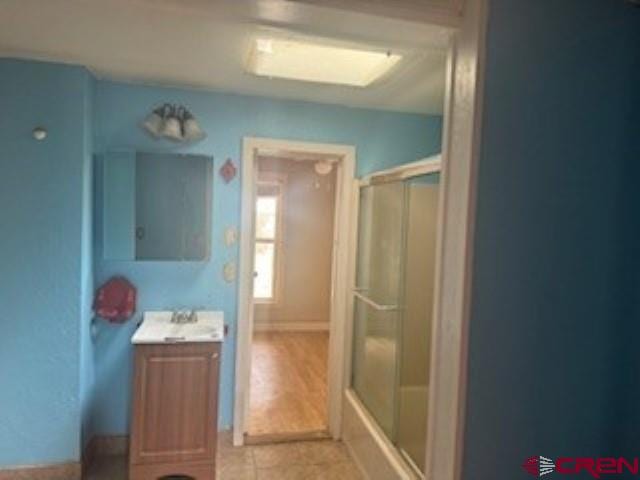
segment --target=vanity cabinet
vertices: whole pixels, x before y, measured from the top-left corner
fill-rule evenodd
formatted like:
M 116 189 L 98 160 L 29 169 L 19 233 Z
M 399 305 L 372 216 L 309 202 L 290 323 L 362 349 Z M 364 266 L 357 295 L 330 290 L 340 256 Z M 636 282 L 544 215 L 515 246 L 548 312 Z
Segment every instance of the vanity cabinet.
M 169 478 L 188 478 L 196 480 L 215 480 L 215 461 L 216 457 L 220 348 L 220 342 L 189 343 L 135 344 L 135 364 L 130 455 L 130 480 L 153 480 Z

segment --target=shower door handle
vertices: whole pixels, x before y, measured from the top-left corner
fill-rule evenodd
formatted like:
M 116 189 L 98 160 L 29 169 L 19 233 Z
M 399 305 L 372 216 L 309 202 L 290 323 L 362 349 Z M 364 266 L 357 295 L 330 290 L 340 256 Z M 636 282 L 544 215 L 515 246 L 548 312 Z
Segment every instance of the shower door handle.
M 355 296 L 373 308 L 378 311 L 394 311 L 398 310 L 398 305 L 381 305 L 362 294 L 356 289 L 353 292 Z

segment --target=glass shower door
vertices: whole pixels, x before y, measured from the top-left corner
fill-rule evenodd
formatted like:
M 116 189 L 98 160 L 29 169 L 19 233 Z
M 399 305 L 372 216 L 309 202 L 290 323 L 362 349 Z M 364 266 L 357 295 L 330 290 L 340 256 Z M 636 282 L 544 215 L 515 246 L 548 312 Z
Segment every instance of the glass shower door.
M 402 316 L 400 336 L 398 394 L 395 444 L 419 472 L 424 472 L 425 466 L 430 363 L 431 353 L 435 275 L 438 203 L 439 197 L 439 175 L 431 174 L 412 178 L 406 181 L 405 263 L 403 275 Z
M 360 190 L 360 206 L 357 265 L 354 320 L 353 387 L 361 400 L 388 436 L 393 439 L 397 404 L 398 362 L 398 348 L 400 313 L 398 306 L 400 302 L 404 240 L 403 222 L 405 198 L 405 187 L 402 182 L 365 186 Z
M 370 185 L 360 188 L 360 201 L 356 286 L 354 294 L 353 387 L 361 401 L 388 437 L 418 474 L 424 471 L 425 465 L 432 329 L 439 188 L 439 174 L 435 173 Z

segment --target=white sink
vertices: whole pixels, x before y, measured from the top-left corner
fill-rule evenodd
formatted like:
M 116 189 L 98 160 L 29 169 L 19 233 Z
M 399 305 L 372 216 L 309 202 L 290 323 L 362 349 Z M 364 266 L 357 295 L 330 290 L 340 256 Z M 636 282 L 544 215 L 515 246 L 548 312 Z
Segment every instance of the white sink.
M 132 337 L 132 344 L 156 344 L 202 342 L 221 342 L 224 337 L 224 314 L 220 311 L 196 311 L 197 322 L 191 323 L 171 323 L 173 312 L 169 311 L 151 311 L 144 313 L 142 323 Z

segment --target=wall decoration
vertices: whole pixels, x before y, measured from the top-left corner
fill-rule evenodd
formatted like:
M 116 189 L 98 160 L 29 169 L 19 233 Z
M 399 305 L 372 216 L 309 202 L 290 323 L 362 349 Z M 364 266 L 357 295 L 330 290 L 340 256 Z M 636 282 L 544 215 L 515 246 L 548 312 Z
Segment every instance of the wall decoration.
M 94 314 L 113 323 L 123 323 L 133 316 L 136 310 L 137 289 L 128 279 L 122 276 L 114 276 L 96 290 L 93 305 Z
M 162 106 L 155 109 L 146 117 L 142 124 L 144 129 L 156 138 L 166 138 L 178 142 L 191 142 L 204 139 L 206 135 L 192 114 L 185 106 L 166 103 Z
M 225 183 L 229 183 L 235 177 L 237 173 L 237 169 L 232 161 L 229 157 L 219 170 L 219 172 Z

